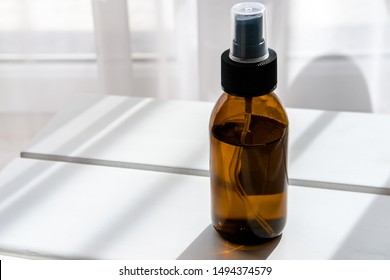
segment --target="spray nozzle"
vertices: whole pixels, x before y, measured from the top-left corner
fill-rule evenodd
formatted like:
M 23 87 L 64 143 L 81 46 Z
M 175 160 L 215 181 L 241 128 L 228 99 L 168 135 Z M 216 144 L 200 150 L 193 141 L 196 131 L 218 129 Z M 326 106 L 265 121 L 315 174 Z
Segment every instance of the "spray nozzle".
M 265 6 L 256 2 L 248 2 L 244 3 L 240 3 L 233 6 L 231 11 L 232 15 L 231 22 L 232 20 L 232 44 L 229 56 L 232 60 L 243 63 L 252 63 L 261 61 L 267 59 L 268 55 L 268 50 L 266 42 L 265 19 Z

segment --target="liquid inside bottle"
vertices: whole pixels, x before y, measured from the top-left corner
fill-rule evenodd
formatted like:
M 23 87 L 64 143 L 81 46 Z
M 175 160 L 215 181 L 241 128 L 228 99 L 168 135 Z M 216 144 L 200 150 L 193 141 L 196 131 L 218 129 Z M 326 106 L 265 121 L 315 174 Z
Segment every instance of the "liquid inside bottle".
M 246 244 L 260 243 L 281 234 L 286 222 L 287 188 L 288 183 L 287 170 L 287 151 L 288 123 L 271 117 L 259 115 L 246 111 L 246 119 L 235 117 L 229 118 L 222 122 L 212 122 L 210 127 L 211 149 L 210 159 L 212 206 L 212 219 L 215 228 L 224 238 L 235 243 Z M 251 109 L 252 104 L 246 104 L 247 109 Z

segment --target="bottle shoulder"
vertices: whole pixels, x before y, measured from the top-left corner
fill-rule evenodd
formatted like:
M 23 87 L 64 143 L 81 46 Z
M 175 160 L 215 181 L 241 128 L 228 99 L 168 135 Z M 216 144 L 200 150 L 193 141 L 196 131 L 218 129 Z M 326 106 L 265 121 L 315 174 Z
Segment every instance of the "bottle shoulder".
M 272 119 L 282 124 L 287 127 L 288 125 L 288 117 L 286 111 L 278 97 L 274 92 L 264 95 L 253 97 L 242 97 L 231 95 L 227 93 L 222 94 L 216 103 L 212 112 L 210 120 L 210 125 L 216 124 L 220 124 L 234 120 L 235 121 L 239 121 L 245 118 L 245 114 L 249 103 L 251 107 L 250 110 L 252 115 L 260 116 Z

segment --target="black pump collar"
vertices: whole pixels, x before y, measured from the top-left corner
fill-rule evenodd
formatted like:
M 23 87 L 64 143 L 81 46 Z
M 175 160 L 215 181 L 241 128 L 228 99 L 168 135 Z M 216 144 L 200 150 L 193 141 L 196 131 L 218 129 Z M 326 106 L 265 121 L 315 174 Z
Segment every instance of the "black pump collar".
M 238 96 L 245 97 L 251 97 L 265 95 L 275 90 L 277 83 L 277 55 L 275 51 L 271 49 L 268 49 L 269 55 L 266 60 L 256 63 L 241 63 L 233 61 L 229 57 L 229 50 L 226 50 L 221 57 L 221 81 L 222 89 L 227 93 Z

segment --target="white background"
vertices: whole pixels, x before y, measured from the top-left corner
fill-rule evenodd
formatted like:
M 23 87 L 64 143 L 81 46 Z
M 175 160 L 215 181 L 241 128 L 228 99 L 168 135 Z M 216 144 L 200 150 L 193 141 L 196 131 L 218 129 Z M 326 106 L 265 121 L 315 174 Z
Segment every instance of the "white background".
M 230 6 L 241 1 L 225 0 L 147 0 L 0 0 L 0 112 L 56 112 L 68 100 L 83 94 L 111 94 L 214 101 L 221 94 L 219 76 L 219 55 L 230 46 Z M 278 93 L 287 106 L 383 113 L 390 113 L 390 0 L 378 0 L 367 1 L 359 0 L 312 0 L 273 1 L 263 0 L 268 10 L 268 30 L 269 46 L 278 51 L 279 71 Z

